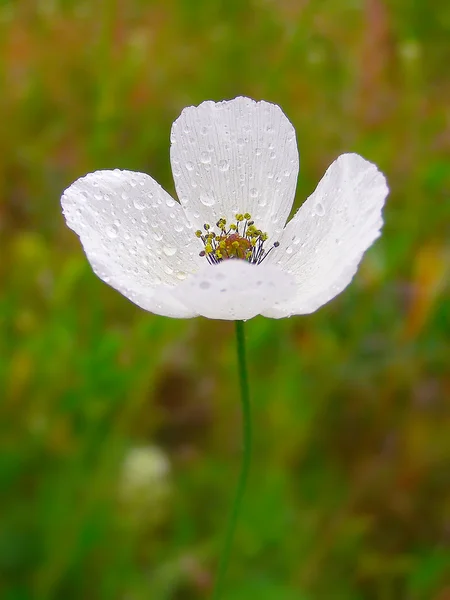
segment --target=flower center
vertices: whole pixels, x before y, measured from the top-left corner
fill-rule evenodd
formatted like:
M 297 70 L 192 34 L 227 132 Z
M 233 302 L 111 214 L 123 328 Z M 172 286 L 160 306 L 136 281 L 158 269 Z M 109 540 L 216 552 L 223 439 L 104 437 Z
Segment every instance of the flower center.
M 260 264 L 274 248 L 279 246 L 279 242 L 275 242 L 270 248 L 266 249 L 264 245 L 268 238 L 268 234 L 258 229 L 254 224 L 249 213 L 241 214 L 239 213 L 235 215 L 236 222 L 227 225 L 226 218 L 220 218 L 216 225 L 218 232 L 213 231 L 210 225 L 206 223 L 204 225 L 204 231 L 196 230 L 196 236 L 204 243 L 204 250 L 200 251 L 200 256 L 204 256 L 210 264 L 216 264 L 228 259 L 242 259 L 254 264 Z

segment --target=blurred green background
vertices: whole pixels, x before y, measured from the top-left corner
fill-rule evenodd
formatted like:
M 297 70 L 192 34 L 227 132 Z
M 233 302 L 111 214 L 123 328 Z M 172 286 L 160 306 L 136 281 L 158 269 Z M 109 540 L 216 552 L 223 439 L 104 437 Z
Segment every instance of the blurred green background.
M 249 488 L 235 541 L 224 600 L 450 600 L 450 305 L 449 301 L 450 7 L 447 1 L 371 0 L 167 0 L 163 1 L 3 0 L 0 4 L 0 351 L 1 429 L 0 598 L 7 600 L 197 600 L 209 598 L 240 460 L 240 419 L 232 323 L 201 320 L 176 321 L 145 313 L 94 276 L 75 235 L 65 227 L 58 202 L 63 189 L 90 170 L 120 167 L 151 173 L 170 192 L 174 192 L 169 162 L 169 128 L 184 106 L 243 95 L 279 103 L 296 128 L 302 163 L 295 206 L 312 191 L 328 165 L 342 151 L 355 151 L 378 164 L 391 183 L 383 236 L 368 253 L 350 289 L 313 315 L 278 321 L 256 318 L 247 324 L 256 445 Z

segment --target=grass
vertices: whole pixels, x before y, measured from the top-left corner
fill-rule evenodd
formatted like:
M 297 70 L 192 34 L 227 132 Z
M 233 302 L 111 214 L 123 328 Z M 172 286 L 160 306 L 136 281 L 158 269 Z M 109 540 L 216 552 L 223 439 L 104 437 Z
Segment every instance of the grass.
M 369 253 L 350 288 L 314 315 L 279 321 L 256 318 L 247 324 L 255 436 L 252 472 L 232 556 L 225 600 L 444 600 L 450 596 L 449 359 L 450 311 L 448 277 L 449 168 L 448 79 L 450 10 L 443 0 L 428 7 L 425 3 L 333 0 L 310 2 L 243 0 L 82 1 L 11 2 L 0 3 L 0 339 L 1 441 L 0 464 L 0 596 L 6 600 L 148 600 L 197 600 L 209 598 L 240 460 L 240 421 L 232 323 L 203 320 L 175 321 L 144 313 L 93 275 L 76 237 L 65 227 L 59 205 L 60 192 L 79 176 L 96 169 L 122 167 L 151 173 L 170 192 L 174 192 L 168 153 L 170 125 L 184 106 L 244 94 L 278 103 L 296 127 L 302 163 L 296 206 L 312 191 L 327 165 L 342 151 L 357 151 L 380 166 L 392 187 L 386 210 L 384 234 Z M 120 492 L 125 460 L 134 447 L 161 449 L 172 465 L 168 472 L 158 471 L 158 454 L 148 453 L 155 472 L 150 489 L 138 487 L 125 501 Z

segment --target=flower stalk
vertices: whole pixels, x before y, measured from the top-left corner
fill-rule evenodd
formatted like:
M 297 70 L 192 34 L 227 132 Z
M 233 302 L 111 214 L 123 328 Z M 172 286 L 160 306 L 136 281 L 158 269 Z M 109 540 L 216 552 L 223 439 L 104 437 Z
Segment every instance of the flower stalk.
M 236 346 L 241 404 L 242 414 L 242 432 L 243 448 L 242 463 L 234 501 L 232 506 L 224 542 L 223 548 L 220 559 L 216 583 L 213 596 L 213 600 L 219 600 L 223 589 L 223 583 L 228 565 L 235 531 L 238 520 L 249 472 L 251 457 L 252 425 L 251 422 L 251 407 L 246 356 L 244 321 L 235 321 Z

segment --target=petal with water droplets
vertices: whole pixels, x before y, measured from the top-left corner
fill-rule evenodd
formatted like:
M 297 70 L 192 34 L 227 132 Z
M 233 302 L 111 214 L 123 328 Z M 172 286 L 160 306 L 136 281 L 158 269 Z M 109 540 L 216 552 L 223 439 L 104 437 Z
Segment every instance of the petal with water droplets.
M 273 236 L 279 235 L 290 212 L 294 198 L 299 166 L 299 161 L 294 128 L 279 107 L 264 101 L 256 102 L 248 98 L 239 97 L 233 100 L 216 103 L 210 101 L 204 102 L 198 106 L 185 108 L 173 125 L 171 136 L 171 160 L 177 194 L 191 221 L 199 228 L 206 222 L 212 224 L 222 217 L 233 222 L 236 213 L 250 213 L 257 227 Z
M 254 265 L 240 259 L 230 259 L 215 265 L 206 265 L 196 274 L 189 277 L 176 288 L 174 295 L 188 307 L 202 316 L 213 319 L 232 320 L 244 320 L 249 319 L 271 308 L 290 301 L 295 293 L 295 282 L 293 278 L 275 265 Z
M 343 154 L 328 169 L 315 191 L 304 203 L 286 227 L 280 240 L 280 245 L 267 260 L 271 263 L 277 264 L 296 278 L 297 290 L 295 298 L 264 313 L 268 317 L 279 318 L 295 314 L 311 313 L 340 293 L 350 283 L 365 252 L 378 237 L 383 223 L 382 210 L 388 190 L 385 178 L 376 166 L 356 154 Z
M 115 170 L 91 173 L 73 183 L 63 194 L 61 201 L 68 226 L 78 234 L 86 254 L 98 276 L 137 304 L 153 312 L 170 316 L 188 317 L 195 314 L 172 296 L 169 289 L 180 282 L 180 275 L 196 271 L 201 261 L 199 255 L 199 243 L 193 234 L 191 225 L 187 220 L 181 207 L 148 175 L 135 172 Z

